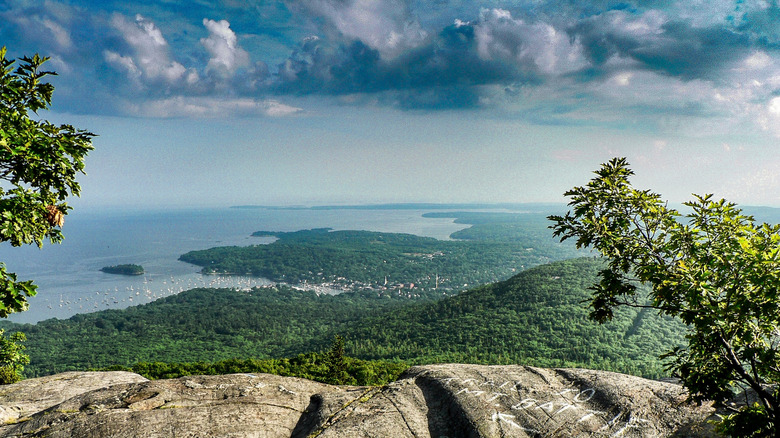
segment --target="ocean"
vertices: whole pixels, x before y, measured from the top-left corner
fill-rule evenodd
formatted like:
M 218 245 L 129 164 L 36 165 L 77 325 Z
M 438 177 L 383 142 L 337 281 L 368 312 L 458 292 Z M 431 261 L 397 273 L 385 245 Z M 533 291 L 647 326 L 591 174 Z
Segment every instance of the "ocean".
M 109 309 L 119 309 L 150 302 L 159 298 L 197 287 L 221 287 L 244 288 L 269 284 L 268 280 L 259 277 L 201 275 L 197 266 L 178 261 L 178 257 L 185 252 L 220 246 L 244 246 L 273 242 L 271 238 L 250 237 L 254 231 L 289 231 L 325 227 L 341 230 L 345 229 L 408 233 L 446 240 L 451 233 L 466 227 L 450 218 L 423 218 L 422 214 L 432 210 L 352 209 L 275 209 L 253 208 L 216 208 L 212 209 L 85 212 L 71 211 L 62 230 L 66 240 L 56 245 L 45 243 L 41 250 L 35 246 L 12 247 L 7 243 L 0 244 L 0 260 L 22 280 L 33 280 L 38 286 L 38 295 L 29 299 L 30 306 L 27 311 L 11 315 L 8 319 L 15 322 L 32 323 L 51 318 L 65 319 L 77 314 Z M 118 264 L 138 264 L 144 267 L 146 274 L 141 276 L 127 276 L 102 273 L 99 268 Z

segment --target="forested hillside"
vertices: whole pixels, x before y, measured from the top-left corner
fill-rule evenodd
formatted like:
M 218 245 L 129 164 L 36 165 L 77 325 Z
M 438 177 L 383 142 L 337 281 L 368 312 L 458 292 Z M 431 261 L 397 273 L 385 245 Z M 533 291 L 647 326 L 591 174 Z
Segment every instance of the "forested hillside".
M 379 296 L 372 292 L 319 295 L 284 287 L 240 291 L 220 289 L 195 289 L 142 306 L 75 316 L 68 320 L 47 320 L 34 325 L 2 324 L 11 330 L 20 329 L 27 334 L 31 363 L 26 369 L 28 375 L 42 375 L 60 371 L 157 361 L 172 362 L 213 361 L 234 358 L 278 358 L 327 349 L 336 334 L 346 338 L 345 354 L 363 359 L 403 360 L 412 363 L 453 362 L 502 364 L 511 363 L 545 366 L 579 366 L 656 377 L 663 373 L 657 355 L 682 342 L 684 327 L 652 313 L 627 309 L 619 313 L 613 322 L 602 327 L 587 319 L 588 310 L 582 302 L 590 295 L 588 289 L 601 265 L 597 260 L 582 258 L 535 267 L 503 282 L 481 287 L 435 302 L 418 302 Z
M 435 303 L 401 308 L 389 313 L 373 315 L 347 327 L 349 352 L 364 359 L 396 357 L 418 363 L 457 362 L 502 364 L 513 363 L 542 366 L 573 366 L 616 371 L 652 377 L 663 375 L 662 367 L 656 356 L 672 347 L 683 344 L 685 329 L 679 322 L 661 316 L 650 310 L 621 309 L 611 323 L 600 326 L 588 318 L 589 310 L 583 301 L 589 299 L 591 286 L 602 263 L 592 259 L 583 258 L 552 263 L 533 268 L 506 281 L 481 287 Z

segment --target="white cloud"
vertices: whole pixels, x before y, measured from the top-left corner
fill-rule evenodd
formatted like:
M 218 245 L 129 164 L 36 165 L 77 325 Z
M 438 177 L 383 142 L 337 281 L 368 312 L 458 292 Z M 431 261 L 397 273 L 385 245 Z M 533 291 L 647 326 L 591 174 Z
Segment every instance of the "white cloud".
M 630 85 L 631 80 L 633 76 L 633 72 L 620 72 L 615 74 L 611 79 L 614 84 L 620 86 L 624 87 Z
M 292 115 L 304 111 L 300 108 L 291 106 L 280 102 L 275 100 L 268 99 L 261 102 L 261 106 L 265 114 L 272 117 L 279 117 Z
M 230 28 L 229 22 L 225 20 L 216 21 L 208 19 L 204 19 L 203 24 L 209 32 L 209 37 L 200 39 L 200 43 L 204 46 L 211 56 L 205 71 L 210 73 L 214 73 L 221 77 L 229 77 L 233 75 L 238 68 L 249 66 L 249 54 L 238 45 L 236 35 Z
M 386 58 L 393 58 L 405 50 L 419 46 L 427 37 L 427 33 L 416 20 L 412 19 L 407 6 L 402 0 L 389 0 L 385 1 L 367 0 L 311 0 L 306 2 L 304 7 L 316 14 L 325 18 L 343 35 L 351 39 L 356 39 L 377 50 Z
M 478 55 L 484 60 L 513 60 L 524 67 L 552 75 L 570 72 L 586 65 L 581 46 L 577 41 L 571 41 L 567 34 L 546 23 L 536 23 L 530 24 L 521 19 L 513 19 L 510 12 L 502 9 L 482 9 L 479 22 L 475 26 L 475 37 L 477 44 Z
M 113 51 L 105 50 L 104 53 L 104 59 L 116 68 L 123 71 L 132 79 L 139 79 L 142 73 L 130 56 L 123 56 Z
M 50 61 L 51 65 L 54 71 L 58 72 L 58 74 L 71 74 L 73 71 L 73 69 L 69 63 L 64 60 L 61 56 L 57 55 L 52 55 Z
M 141 72 L 144 77 L 154 80 L 161 80 L 171 84 L 176 83 L 184 77 L 187 70 L 182 64 L 170 59 L 168 43 L 154 23 L 137 14 L 134 22 L 128 21 L 126 17 L 120 14 L 116 14 L 112 17 L 111 25 L 121 33 L 124 39 L 134 52 L 132 57 L 124 56 L 109 51 L 107 60 L 114 65 L 122 65 L 127 72 L 134 74 Z
M 738 26 L 745 24 L 752 18 L 765 14 L 764 10 L 770 6 L 769 2 L 765 0 L 743 1 L 736 2 L 728 1 L 698 0 L 688 0 L 682 1 L 668 2 L 668 14 L 680 20 L 690 21 L 694 26 L 701 27 L 711 26 L 717 24 L 727 24 Z
M 176 96 L 170 98 L 147 101 L 139 104 L 130 105 L 125 108 L 127 112 L 136 116 L 156 118 L 221 118 L 235 116 L 259 116 L 278 117 L 294 115 L 303 111 L 302 109 L 285 104 L 275 100 L 260 100 L 249 98 L 229 98 Z
M 775 97 L 769 101 L 768 107 L 768 111 L 772 114 L 778 116 L 780 116 L 780 97 Z
M 65 50 L 69 50 L 72 48 L 73 44 L 70 34 L 64 27 L 54 21 L 50 19 L 43 19 L 41 23 L 52 35 L 55 41 L 61 49 Z
M 637 17 L 622 11 L 616 11 L 611 16 L 611 22 L 613 29 L 624 35 L 635 38 L 642 37 L 648 38 L 654 36 L 658 36 L 664 33 L 662 26 L 668 21 L 665 15 L 661 12 L 657 10 L 650 10 Z
M 746 58 L 743 62 L 743 68 L 750 70 L 755 70 L 762 69 L 768 67 L 772 63 L 772 59 L 763 51 L 756 51 Z
M 780 96 L 769 99 L 767 103 L 763 105 L 758 105 L 750 112 L 753 114 L 757 114 L 757 122 L 761 128 L 763 130 L 779 138 L 780 138 Z
M 36 41 L 35 45 L 41 49 L 45 48 L 45 52 L 51 53 L 51 51 L 66 52 L 71 51 L 74 47 L 70 32 L 66 27 L 68 24 L 63 25 L 60 20 L 67 20 L 67 17 L 59 18 L 50 14 L 49 11 L 42 10 L 40 15 L 39 13 L 26 15 L 17 11 L 11 11 L 0 14 L 0 19 L 5 23 L 14 23 L 27 41 Z

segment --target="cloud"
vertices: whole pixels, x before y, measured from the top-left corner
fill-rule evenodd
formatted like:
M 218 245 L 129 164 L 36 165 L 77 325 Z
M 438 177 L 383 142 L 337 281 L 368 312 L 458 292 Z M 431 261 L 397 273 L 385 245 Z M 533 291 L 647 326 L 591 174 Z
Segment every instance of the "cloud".
M 759 125 L 761 129 L 771 134 L 775 137 L 780 138 L 780 96 L 776 96 L 771 98 L 763 104 L 756 105 L 750 113 L 755 114 Z
M 348 40 L 358 40 L 372 49 L 377 50 L 384 58 L 392 58 L 407 50 L 417 47 L 425 41 L 427 33 L 411 15 L 408 5 L 405 1 L 397 0 L 376 1 L 372 0 L 309 0 L 292 3 L 295 8 L 313 16 L 323 18 L 329 27 Z
M 474 26 L 476 49 L 480 59 L 491 60 L 497 59 L 516 63 L 523 70 L 530 70 L 549 75 L 557 75 L 577 70 L 585 67 L 587 63 L 582 53 L 582 49 L 578 41 L 572 39 L 565 33 L 546 23 L 527 23 L 523 20 L 513 18 L 510 12 L 502 9 L 482 9 L 479 20 Z M 456 22 L 456 26 L 465 26 L 463 22 Z
M 169 46 L 158 27 L 152 22 L 137 14 L 133 23 L 121 14 L 114 14 L 111 20 L 111 26 L 120 32 L 122 38 L 133 54 L 125 56 L 111 50 L 104 51 L 104 58 L 110 64 L 128 73 L 131 78 L 135 79 L 144 78 L 169 84 L 192 83 L 195 79 L 192 71 L 188 71 L 182 64 L 171 59 Z
M 54 40 L 57 44 L 62 50 L 69 51 L 73 47 L 73 43 L 69 31 L 61 25 L 54 21 L 50 19 L 46 18 L 41 21 L 41 25 L 51 33 L 54 38 Z
M 73 25 L 75 20 L 71 10 L 66 7 L 55 5 L 47 2 L 36 7 L 13 9 L 7 9 L 0 7 L 0 18 L 7 27 L 13 28 L 23 36 L 25 40 L 33 42 L 39 47 L 59 53 L 70 53 L 74 48 L 73 38 L 69 27 Z M 4 41 L 5 45 L 11 41 Z
M 767 67 L 772 63 L 772 59 L 766 52 L 762 51 L 756 51 L 751 54 L 746 58 L 744 60 L 742 64 L 742 68 L 746 70 L 758 70 L 763 69 Z
M 734 24 L 738 30 L 747 34 L 751 35 L 753 40 L 762 42 L 768 46 L 772 46 L 776 48 L 780 41 L 780 4 L 775 0 L 752 2 L 739 5 Z
M 107 62 L 116 68 L 122 71 L 130 78 L 136 81 L 141 77 L 142 73 L 140 69 L 136 64 L 132 57 L 128 56 L 123 56 L 115 52 L 104 50 L 104 57 Z
M 161 95 L 204 96 L 257 94 L 268 87 L 265 82 L 270 75 L 266 64 L 260 61 L 250 65 L 250 54 L 239 45 L 239 39 L 226 20 L 203 19 L 202 24 L 209 35 L 199 39 L 200 49 L 208 55 L 208 62 L 198 63 L 204 57 L 190 56 L 193 66 L 188 67 L 172 57 L 172 51 L 160 28 L 152 21 L 140 15 L 132 21 L 120 14 L 114 14 L 110 21 L 111 27 L 118 31 L 121 43 L 103 51 L 103 58 L 106 63 L 129 79 L 134 86 L 130 98 L 143 97 L 137 93 L 142 90 L 155 99 Z M 118 89 L 126 88 L 120 83 Z
M 481 85 L 536 83 L 585 67 L 585 60 L 576 41 L 572 41 L 566 33 L 544 24 L 528 24 L 521 20 L 514 20 L 510 13 L 502 10 L 483 10 L 479 20 L 472 23 L 456 20 L 437 34 L 429 37 L 425 43 L 390 58 L 385 57 L 380 50 L 363 41 L 336 42 L 318 37 L 310 37 L 304 40 L 288 59 L 279 66 L 277 91 L 284 93 L 341 95 L 359 93 L 380 93 L 380 101 L 406 108 L 464 108 L 480 106 Z
M 250 106 L 256 115 L 296 112 L 279 103 L 291 96 L 324 96 L 344 105 L 384 105 L 407 109 L 463 109 L 492 106 L 535 123 L 602 123 L 625 127 L 632 124 L 679 129 L 694 119 L 717 127 L 759 128 L 775 133 L 780 125 L 773 100 L 780 92 L 780 11 L 776 1 L 756 2 L 659 1 L 655 2 L 592 0 L 573 2 L 496 0 L 487 9 L 463 0 L 424 2 L 417 0 L 289 0 L 282 2 L 232 2 L 230 8 L 203 1 L 182 14 L 182 0 L 164 2 L 142 8 L 143 15 L 132 15 L 133 6 L 113 0 L 81 6 L 76 2 L 53 2 L 45 0 L 10 0 L 0 7 L 0 19 L 9 25 L 0 28 L 0 39 L 12 50 L 50 55 L 58 73 L 57 103 L 77 112 L 106 110 L 105 98 L 117 102 L 112 111 L 122 112 L 154 101 L 159 115 L 167 108 L 178 114 L 210 113 L 201 106 L 224 98 L 235 112 Z M 266 102 L 263 112 L 247 102 Z
M 768 107 L 769 114 L 770 113 L 776 116 L 780 117 L 780 97 L 774 97 L 774 98 L 770 100 L 767 107 Z
M 238 68 L 249 66 L 249 54 L 244 50 L 238 46 L 236 34 L 230 28 L 230 23 L 225 20 L 216 21 L 208 19 L 204 19 L 203 24 L 209 32 L 209 37 L 200 39 L 200 43 L 204 46 L 211 56 L 206 67 L 206 72 L 211 73 L 223 78 L 232 76 Z
M 276 100 L 268 99 L 260 102 L 259 105 L 265 115 L 273 117 L 278 117 L 287 116 L 299 113 L 303 111 L 301 108 L 296 107 L 285 104 Z
M 223 118 L 227 116 L 259 116 L 280 117 L 293 115 L 302 112 L 301 108 L 295 107 L 270 99 L 235 98 L 213 97 L 193 97 L 177 96 L 163 99 L 148 100 L 140 103 L 126 105 L 124 111 L 135 116 L 157 118 Z
M 615 10 L 581 20 L 570 28 L 569 33 L 582 43 L 585 54 L 597 70 L 603 70 L 613 57 L 636 61 L 639 68 L 655 71 L 689 80 L 696 79 L 718 80 L 723 70 L 731 67 L 741 60 L 741 55 L 752 46 L 749 37 L 722 26 L 695 27 L 686 22 L 670 20 L 664 13 L 655 10 L 642 13 L 621 10 Z

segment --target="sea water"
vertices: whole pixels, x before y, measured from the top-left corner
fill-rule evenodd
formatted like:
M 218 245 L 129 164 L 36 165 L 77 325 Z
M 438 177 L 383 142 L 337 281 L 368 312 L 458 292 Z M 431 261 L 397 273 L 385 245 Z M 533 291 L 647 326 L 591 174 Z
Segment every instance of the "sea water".
M 241 208 L 215 208 L 209 209 L 175 210 L 73 211 L 67 216 L 63 231 L 65 239 L 61 244 L 53 245 L 46 242 L 41 249 L 31 246 L 13 248 L 5 242 L 0 247 L 0 260 L 22 280 L 33 280 L 38 287 L 38 294 L 30 299 L 28 311 L 11 315 L 10 321 L 32 323 L 51 318 L 65 319 L 78 313 L 86 313 L 108 309 L 118 309 L 141 304 L 197 287 L 227 287 L 244 289 L 269 284 L 268 280 L 259 277 L 200 275 L 199 267 L 177 260 L 182 253 L 220 246 L 244 246 L 270 243 L 274 239 L 251 237 L 254 231 L 294 231 L 305 229 L 327 227 L 337 230 L 361 230 L 408 233 L 447 240 L 450 234 L 465 227 L 449 218 L 425 218 L 421 216 L 429 210 L 359 210 L 339 209 L 329 210 Z M 99 268 L 120 264 L 137 264 L 144 267 L 146 275 L 128 276 L 103 273 Z

